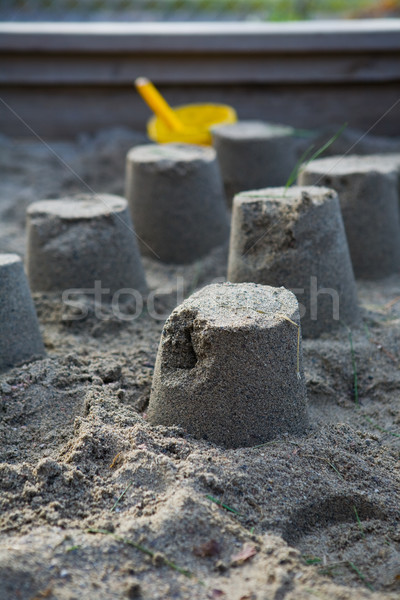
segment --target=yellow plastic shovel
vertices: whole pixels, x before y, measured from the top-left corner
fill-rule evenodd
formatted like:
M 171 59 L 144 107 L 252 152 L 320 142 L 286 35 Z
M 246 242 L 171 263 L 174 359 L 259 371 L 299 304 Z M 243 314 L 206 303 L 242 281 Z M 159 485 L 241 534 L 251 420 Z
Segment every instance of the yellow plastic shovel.
M 147 131 L 150 138 L 157 143 L 180 142 L 204 145 L 211 145 L 211 136 L 210 129 L 215 125 L 234 123 L 237 119 L 236 111 L 231 107 L 223 104 L 192 104 L 171 108 L 152 83 L 147 78 L 141 77 L 135 80 L 136 89 L 155 114 L 149 121 L 147 125 Z

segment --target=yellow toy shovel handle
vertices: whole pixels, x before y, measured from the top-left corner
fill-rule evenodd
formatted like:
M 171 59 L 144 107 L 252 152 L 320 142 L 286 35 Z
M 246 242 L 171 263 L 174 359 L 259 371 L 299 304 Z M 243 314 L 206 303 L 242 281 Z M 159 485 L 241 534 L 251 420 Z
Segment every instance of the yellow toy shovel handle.
M 155 114 L 167 124 L 169 128 L 175 131 L 183 131 L 185 127 L 173 110 L 152 83 L 146 77 L 140 77 L 135 80 L 135 87 L 141 96 Z

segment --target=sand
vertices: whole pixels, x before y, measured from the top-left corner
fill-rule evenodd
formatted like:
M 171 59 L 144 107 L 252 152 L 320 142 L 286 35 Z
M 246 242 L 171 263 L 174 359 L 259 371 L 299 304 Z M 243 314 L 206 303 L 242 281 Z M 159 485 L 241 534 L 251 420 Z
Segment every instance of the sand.
M 147 309 L 130 321 L 115 318 L 105 306 L 100 313 L 90 298 L 86 300 L 86 318 L 77 321 L 73 306 L 63 306 L 57 294 L 34 294 L 34 298 L 48 357 L 0 375 L 0 528 L 0 599 L 4 600 L 145 598 L 149 600 L 225 598 L 231 600 L 398 599 L 400 586 L 399 458 L 400 440 L 399 394 L 400 310 L 400 275 L 379 281 L 357 284 L 364 323 L 352 332 L 353 355 L 346 330 L 314 340 L 303 340 L 303 356 L 311 425 L 304 437 L 285 436 L 259 448 L 225 449 L 194 438 L 178 427 L 150 426 L 146 414 L 156 354 L 163 323 L 175 305 L 195 289 L 225 277 L 227 248 L 219 248 L 194 265 L 172 267 L 144 259 L 146 274 L 152 293 Z M 41 143 L 0 140 L 0 251 L 25 254 L 24 214 L 26 205 L 35 200 L 65 196 L 72 192 L 123 193 L 125 150 L 143 139 L 133 132 L 121 130 L 50 145 L 69 168 Z M 357 373 L 357 390 L 355 394 L 353 362 Z

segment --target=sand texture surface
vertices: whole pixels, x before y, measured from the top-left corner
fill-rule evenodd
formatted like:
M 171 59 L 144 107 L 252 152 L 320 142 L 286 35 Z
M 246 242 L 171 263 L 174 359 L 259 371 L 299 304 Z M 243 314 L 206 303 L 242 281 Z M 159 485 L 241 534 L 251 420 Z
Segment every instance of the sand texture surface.
M 206 284 L 225 280 L 228 249 L 219 247 L 199 262 L 183 266 L 166 266 L 145 257 L 144 263 L 151 301 L 140 311 L 127 305 L 126 319 L 117 318 L 106 305 L 100 309 L 91 298 L 83 300 L 85 318 L 77 319 L 76 308 L 63 304 L 59 293 L 35 293 L 34 299 L 48 357 L 2 373 L 0 382 L 0 600 L 50 600 L 142 598 L 146 600 L 185 599 L 267 600 L 350 599 L 396 600 L 400 593 L 400 394 L 400 276 L 357 285 L 363 321 L 350 333 L 344 328 L 316 339 L 303 339 L 303 365 L 308 394 L 310 426 L 304 436 L 285 435 L 262 446 L 226 449 L 192 437 L 181 427 L 151 426 L 146 417 L 156 356 L 164 321 L 183 298 Z M 0 252 L 25 253 L 25 209 L 32 201 L 62 197 L 74 192 L 123 194 L 126 150 L 144 139 L 133 131 L 113 130 L 72 142 L 51 143 L 51 149 L 38 142 L 0 139 Z

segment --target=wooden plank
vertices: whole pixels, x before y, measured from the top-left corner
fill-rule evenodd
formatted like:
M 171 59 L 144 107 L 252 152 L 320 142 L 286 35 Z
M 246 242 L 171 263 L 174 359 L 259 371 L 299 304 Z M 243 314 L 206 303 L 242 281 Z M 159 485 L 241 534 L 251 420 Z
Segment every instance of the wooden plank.
M 23 120 L 19 120 L 0 102 L 0 129 L 8 135 L 28 135 L 25 122 L 42 136 L 76 136 L 79 132 L 120 125 L 143 130 L 149 111 L 133 89 L 132 82 L 136 76 L 147 75 L 155 81 L 173 105 L 191 102 L 225 102 L 237 107 L 241 118 L 257 118 L 291 124 L 301 128 L 318 128 L 328 124 L 340 126 L 346 120 L 351 126 L 366 130 L 377 121 L 376 134 L 400 135 L 399 103 L 396 108 L 384 114 L 400 97 L 400 20 L 338 22 L 315 22 L 295 24 L 186 24 L 130 24 L 84 23 L 54 24 L 0 23 L 0 95 Z
M 262 83 L 279 84 L 289 82 L 293 84 L 302 83 L 347 83 L 400 81 L 400 52 L 388 55 L 376 54 L 372 55 L 342 54 L 325 56 L 308 54 L 293 56 L 282 55 L 268 56 L 257 54 L 250 57 L 242 55 L 234 58 L 230 55 L 192 56 L 174 54 L 166 57 L 157 55 L 82 56 L 76 57 L 66 56 L 46 57 L 36 54 L 21 57 L 17 55 L 4 57 L 0 53 L 0 85 L 75 85 L 79 84 L 96 85 L 129 85 L 137 76 L 146 75 L 159 84 L 198 84 L 221 83 L 227 84 L 244 83 Z
M 177 52 L 204 53 L 225 52 L 236 54 L 241 53 L 266 52 L 341 52 L 345 51 L 364 52 L 386 51 L 400 48 L 400 18 L 356 21 L 315 21 L 295 23 L 89 23 L 0 23 L 0 52 L 60 52 L 67 53 L 98 52 L 102 53 L 125 52 Z
M 267 121 L 291 124 L 299 128 L 319 128 L 327 126 L 339 126 L 346 122 L 352 127 L 380 135 L 400 135 L 400 83 L 394 85 L 360 85 L 283 86 L 254 85 L 250 86 L 165 86 L 163 90 L 173 104 L 181 104 L 187 102 L 226 102 L 236 107 L 240 118 L 259 118 Z M 0 124 L 2 133 L 12 136 L 33 137 L 28 126 L 44 138 L 69 137 L 107 127 L 126 126 L 143 131 L 150 112 L 130 87 L 77 87 L 32 88 L 9 88 L 0 95 L 14 112 L 0 102 Z M 15 112 L 26 124 L 17 118 Z

